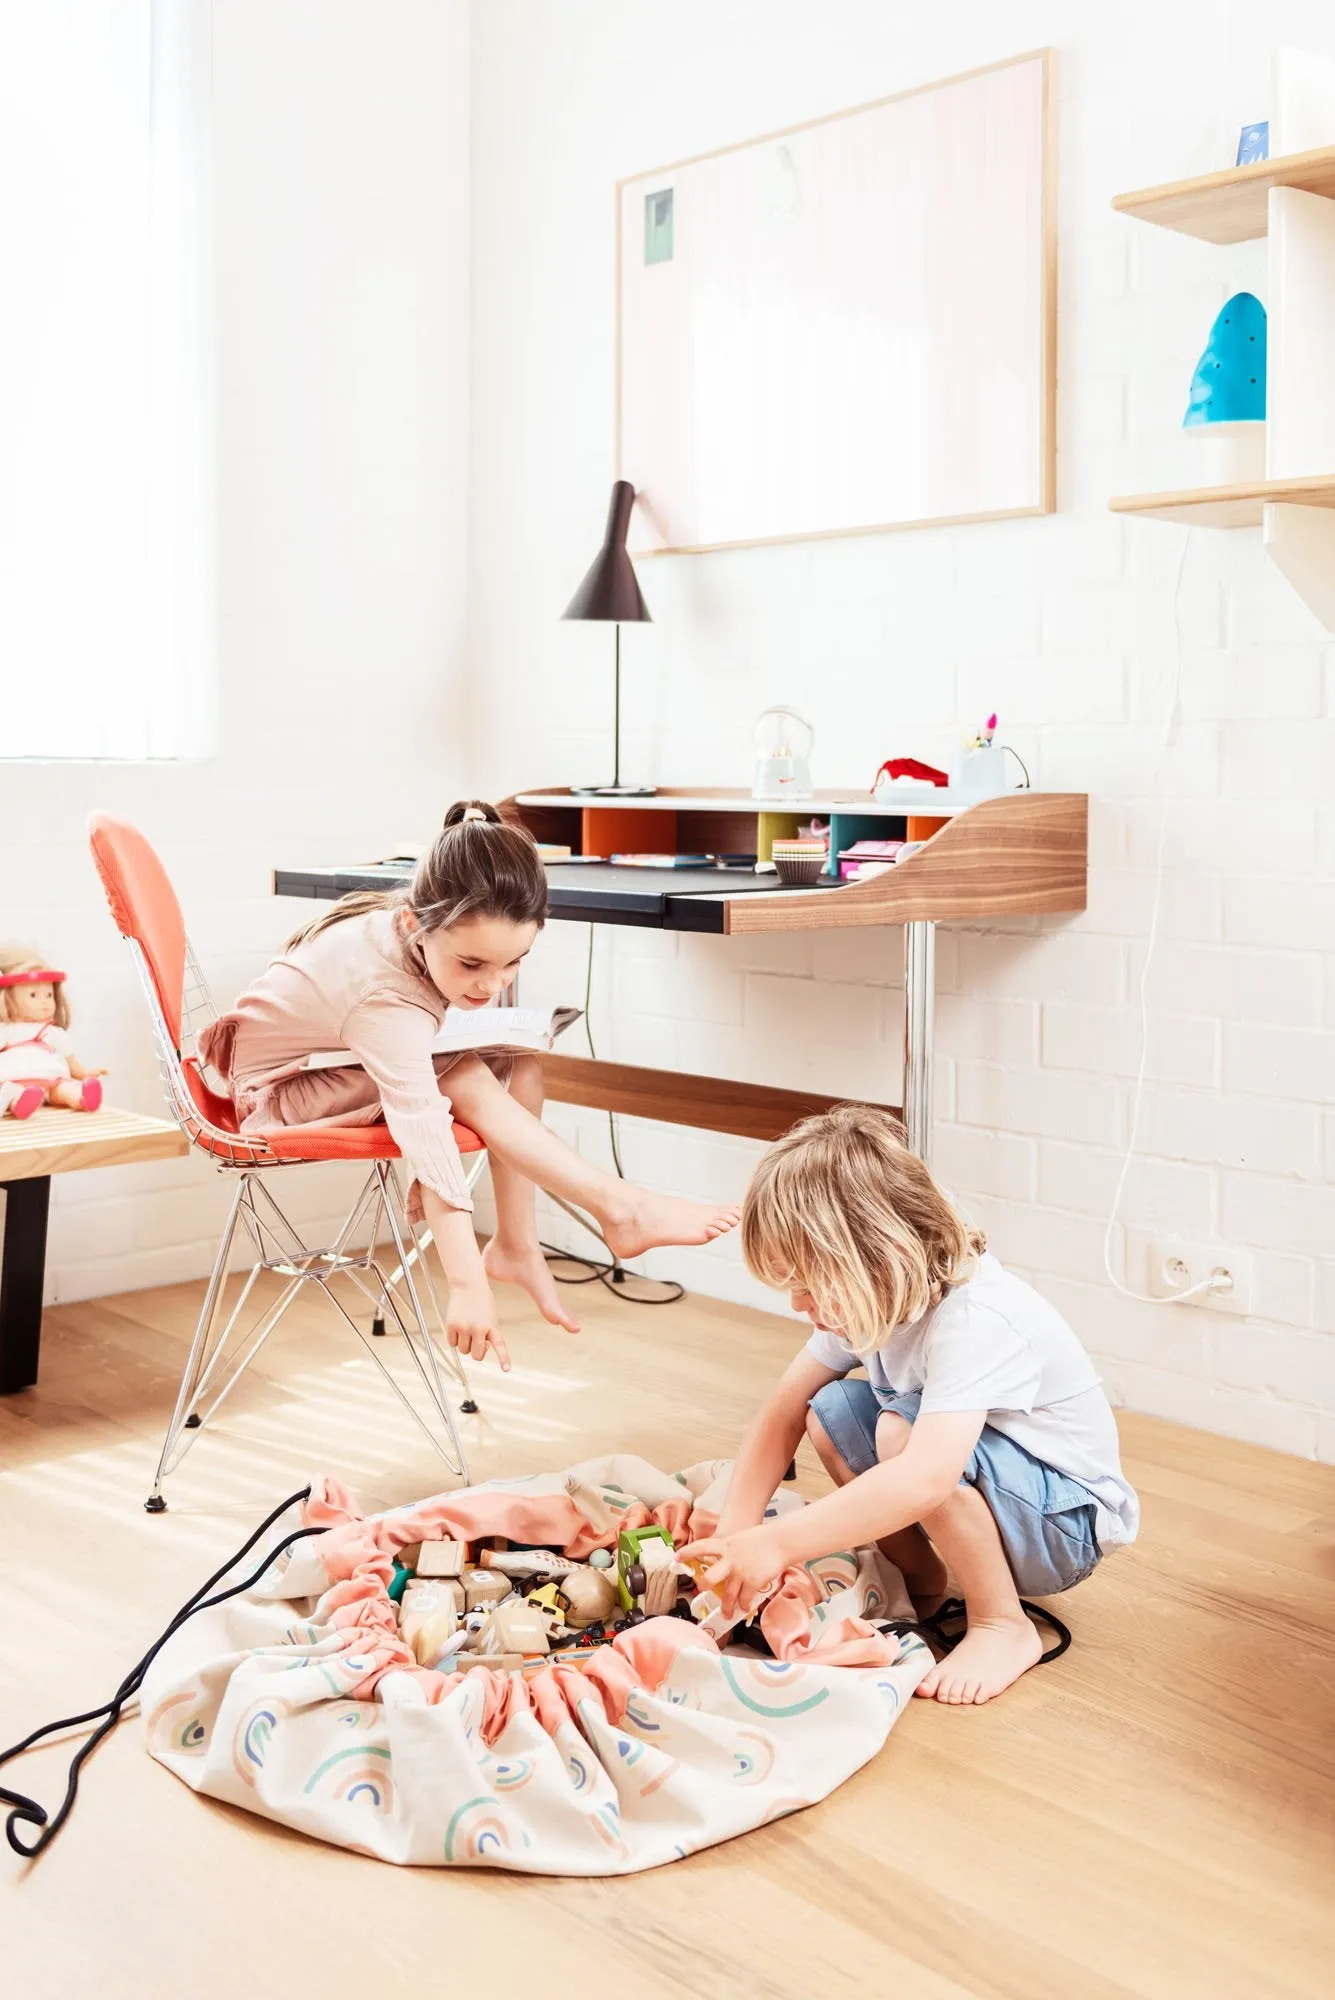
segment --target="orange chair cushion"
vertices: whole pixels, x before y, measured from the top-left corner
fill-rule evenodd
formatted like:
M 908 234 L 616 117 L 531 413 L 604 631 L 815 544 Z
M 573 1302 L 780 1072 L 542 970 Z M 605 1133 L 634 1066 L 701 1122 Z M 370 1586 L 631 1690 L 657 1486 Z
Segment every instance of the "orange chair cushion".
M 399 1151 L 384 1123 L 362 1126 L 338 1127 L 281 1126 L 241 1135 L 261 1141 L 271 1154 L 286 1160 L 366 1160 L 399 1158 Z M 192 1099 L 206 1122 L 230 1135 L 240 1133 L 233 1101 L 210 1090 L 195 1059 L 188 1059 L 181 1065 Z M 452 1131 L 461 1154 L 484 1150 L 484 1141 L 470 1129 L 456 1122 Z
M 276 1127 L 246 1135 L 261 1138 L 278 1158 L 293 1160 L 360 1160 L 393 1159 L 400 1157 L 398 1149 L 383 1122 L 371 1125 L 346 1127 Z M 484 1142 L 472 1131 L 456 1123 L 453 1136 L 462 1154 L 484 1150 Z
M 186 960 L 186 932 L 179 903 L 163 865 L 144 835 L 131 824 L 106 813 L 95 813 L 89 820 L 89 839 L 93 857 L 114 919 L 121 934 L 138 942 L 147 961 L 173 1045 L 179 1049 Z

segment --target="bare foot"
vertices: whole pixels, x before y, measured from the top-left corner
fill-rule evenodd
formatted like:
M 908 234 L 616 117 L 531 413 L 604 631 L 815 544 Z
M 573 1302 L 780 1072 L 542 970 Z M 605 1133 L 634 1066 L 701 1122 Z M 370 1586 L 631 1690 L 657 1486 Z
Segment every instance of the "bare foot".
M 533 1300 L 545 1320 L 574 1334 L 579 1332 L 579 1322 L 563 1303 L 549 1266 L 537 1245 L 512 1248 L 501 1244 L 494 1237 L 483 1252 L 483 1264 L 489 1280 L 515 1284 L 525 1290 Z
M 915 1692 L 920 1696 L 955 1705 L 981 1704 L 1001 1693 L 1039 1660 L 1043 1649 L 1040 1635 L 1031 1621 L 1021 1613 L 1020 1618 L 971 1623 L 963 1640 L 928 1673 Z
M 655 1247 L 705 1244 L 735 1228 L 741 1218 L 738 1205 L 713 1205 L 628 1187 L 624 1206 L 599 1217 L 606 1243 L 616 1258 L 629 1259 Z

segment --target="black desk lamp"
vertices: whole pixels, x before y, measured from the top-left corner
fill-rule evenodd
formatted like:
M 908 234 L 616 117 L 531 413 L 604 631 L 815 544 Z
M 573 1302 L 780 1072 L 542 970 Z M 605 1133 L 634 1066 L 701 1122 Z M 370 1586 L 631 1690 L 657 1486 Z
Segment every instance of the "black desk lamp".
M 653 797 L 656 787 L 622 784 L 620 770 L 620 629 L 622 622 L 652 622 L 625 544 L 636 494 L 630 482 L 619 479 L 613 487 L 603 544 L 563 616 L 567 620 L 613 622 L 616 628 L 615 653 L 614 773 L 612 783 L 574 786 L 573 792 L 606 797 Z

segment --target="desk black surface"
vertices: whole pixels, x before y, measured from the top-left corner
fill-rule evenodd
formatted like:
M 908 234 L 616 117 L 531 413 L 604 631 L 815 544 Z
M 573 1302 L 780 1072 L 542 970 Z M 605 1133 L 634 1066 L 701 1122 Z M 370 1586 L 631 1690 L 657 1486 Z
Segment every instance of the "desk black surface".
M 595 863 L 569 865 L 548 864 L 549 912 L 551 918 L 723 934 L 727 900 L 748 893 L 787 894 L 775 875 L 736 869 L 654 869 Z M 274 871 L 274 894 L 332 900 L 354 891 L 395 887 L 411 878 L 412 860 L 395 860 L 349 868 Z M 810 893 L 810 884 L 795 892 Z

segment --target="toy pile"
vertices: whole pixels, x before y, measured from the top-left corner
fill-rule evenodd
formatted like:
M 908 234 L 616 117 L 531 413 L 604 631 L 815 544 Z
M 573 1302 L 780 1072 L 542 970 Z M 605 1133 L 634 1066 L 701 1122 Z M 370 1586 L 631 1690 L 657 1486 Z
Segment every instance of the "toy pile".
M 615 1553 L 597 1547 L 584 1562 L 540 1548 L 517 1545 L 500 1535 L 470 1544 L 447 1539 L 410 1544 L 397 1552 L 388 1596 L 399 1605 L 399 1631 L 420 1667 L 459 1672 L 477 1664 L 498 1672 L 533 1667 L 560 1653 L 570 1663 L 586 1659 L 604 1642 L 654 1616 L 675 1615 L 694 1619 L 713 1638 L 729 1630 L 715 1592 L 699 1589 L 692 1569 L 677 1560 L 673 1538 L 667 1528 L 655 1523 L 619 1532 Z M 766 1653 L 770 1650 L 757 1625 L 749 1635 Z

